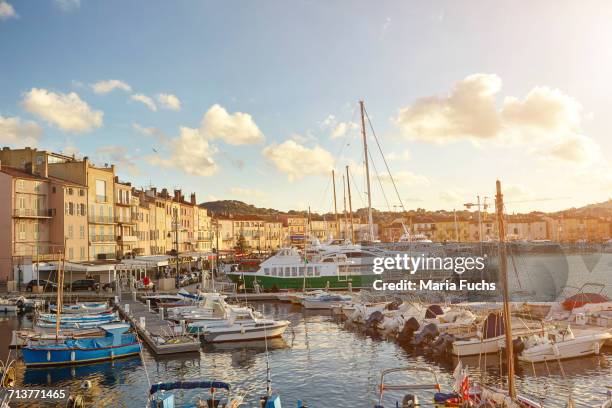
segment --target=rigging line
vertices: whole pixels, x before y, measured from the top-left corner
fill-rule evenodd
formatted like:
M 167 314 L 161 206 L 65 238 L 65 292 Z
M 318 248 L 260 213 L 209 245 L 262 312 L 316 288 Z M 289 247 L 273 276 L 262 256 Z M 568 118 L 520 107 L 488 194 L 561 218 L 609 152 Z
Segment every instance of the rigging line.
M 404 206 L 398 190 L 394 179 L 390 170 L 387 162 L 378 139 L 377 137 L 366 108 L 364 107 L 364 111 L 366 115 L 367 120 L 375 140 L 380 153 L 383 159 L 386 169 L 389 174 L 391 180 L 396 194 L 400 204 L 404 212 L 407 212 Z
M 355 188 L 362 203 L 364 209 L 367 205 L 365 202 L 364 198 L 364 194 L 360 191 L 359 187 L 355 181 L 355 178 L 349 166 L 349 172 L 351 180 Z
M 368 154 L 376 175 L 378 183 L 381 189 L 382 194 L 386 204 L 389 211 L 391 211 L 391 207 L 385 193 L 380 176 L 380 175 L 375 165 L 372 157 L 370 151 L 367 152 L 370 154 Z

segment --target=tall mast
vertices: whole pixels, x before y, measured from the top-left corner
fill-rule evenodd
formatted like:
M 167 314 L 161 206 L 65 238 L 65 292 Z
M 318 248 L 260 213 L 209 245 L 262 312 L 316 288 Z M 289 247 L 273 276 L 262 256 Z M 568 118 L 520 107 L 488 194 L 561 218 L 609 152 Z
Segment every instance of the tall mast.
M 346 197 L 346 189 L 345 178 L 343 174 L 342 178 L 343 188 L 343 196 L 344 216 L 344 239 L 346 239 L 348 235 L 348 220 L 347 216 Z
M 366 176 L 367 189 L 368 203 L 368 214 L 369 236 L 369 240 L 372 241 L 374 240 L 374 235 L 372 214 L 371 195 L 370 181 L 368 152 L 366 136 L 365 117 L 365 113 L 364 100 L 359 101 L 360 107 L 361 118 L 362 132 L 364 151 L 365 166 Z
M 60 327 L 61 323 L 61 314 L 63 307 L 63 290 L 64 274 L 66 251 L 66 244 L 67 240 L 64 237 L 64 245 L 62 254 L 61 263 L 58 262 L 58 274 L 57 279 L 58 283 L 57 286 L 56 315 L 56 342 L 59 338 Z
M 332 177 L 333 191 L 334 207 L 334 211 L 336 224 L 337 234 L 336 238 L 340 238 L 340 227 L 338 214 L 337 209 L 336 191 L 335 176 L 335 172 L 333 168 L 332 170 Z
M 354 234 L 354 224 L 353 222 L 352 203 L 350 185 L 349 171 L 349 167 L 347 164 L 346 169 L 346 177 L 347 183 L 348 197 L 349 213 L 350 231 L 351 243 L 355 243 Z
M 508 390 L 510 398 L 514 400 L 516 396 L 514 373 L 514 362 L 512 336 L 511 314 L 510 311 L 507 272 L 506 233 L 503 215 L 504 211 L 503 196 L 501 189 L 501 184 L 498 179 L 496 182 L 496 210 L 498 222 L 499 236 L 499 260 L 503 300 L 503 307 L 506 351 L 508 370 Z

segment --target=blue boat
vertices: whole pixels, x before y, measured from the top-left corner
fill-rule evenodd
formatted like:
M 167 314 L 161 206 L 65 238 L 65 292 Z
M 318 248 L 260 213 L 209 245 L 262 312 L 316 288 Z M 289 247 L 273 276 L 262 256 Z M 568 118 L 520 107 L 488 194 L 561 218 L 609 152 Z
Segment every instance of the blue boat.
M 91 321 L 106 321 L 111 322 L 118 318 L 116 313 L 99 313 L 101 314 L 67 315 L 61 315 L 60 320 L 61 323 L 81 323 Z M 38 320 L 53 323 L 57 321 L 57 315 L 49 313 L 41 313 L 37 316 Z
M 138 354 L 141 350 L 141 346 L 135 334 L 126 333 L 130 326 L 124 323 L 113 323 L 99 326 L 107 333 L 104 337 L 77 339 L 68 339 L 46 344 L 31 343 L 22 348 L 22 357 L 26 366 L 49 366 L 86 363 L 97 361 L 110 360 Z
M 231 392 L 231 388 L 228 383 L 219 381 L 181 381 L 177 382 L 170 382 L 153 384 L 150 389 L 147 407 L 152 408 L 175 408 L 175 395 L 166 391 L 179 390 L 202 389 L 206 389 L 210 392 L 203 399 L 199 398 L 198 402 L 188 405 L 181 404 L 180 407 L 198 407 L 202 406 L 223 408 L 238 407 L 242 402 L 242 397 L 232 397 Z

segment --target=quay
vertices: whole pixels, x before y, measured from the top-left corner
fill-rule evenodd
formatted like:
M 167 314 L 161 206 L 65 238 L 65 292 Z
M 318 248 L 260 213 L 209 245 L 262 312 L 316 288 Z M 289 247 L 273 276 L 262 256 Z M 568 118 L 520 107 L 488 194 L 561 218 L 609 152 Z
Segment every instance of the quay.
M 182 353 L 190 353 L 199 352 L 200 348 L 200 342 L 198 338 L 184 333 L 184 328 L 177 326 L 172 326 L 169 322 L 165 320 L 157 313 L 149 309 L 147 305 L 137 300 L 134 293 L 131 299 L 119 299 L 115 304 L 122 318 L 128 320 L 136 330 L 138 334 L 152 351 L 156 355 L 164 355 Z M 180 333 L 175 332 L 176 327 L 181 329 Z

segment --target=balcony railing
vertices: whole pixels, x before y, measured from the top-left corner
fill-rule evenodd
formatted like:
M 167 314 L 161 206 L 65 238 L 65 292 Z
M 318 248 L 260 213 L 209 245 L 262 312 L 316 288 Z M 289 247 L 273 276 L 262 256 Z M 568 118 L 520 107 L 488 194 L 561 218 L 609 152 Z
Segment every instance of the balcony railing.
M 132 224 L 136 222 L 131 216 L 115 216 L 115 222 L 118 223 L 128 224 Z
M 116 237 L 114 236 L 116 235 L 90 235 L 89 239 L 90 239 L 91 242 L 115 242 Z
M 114 217 L 110 216 L 96 215 L 89 214 L 88 218 L 89 222 L 96 223 L 112 224 L 116 221 L 114 221 Z
M 138 237 L 134 235 L 120 235 L 122 236 L 118 236 L 117 239 L 118 241 L 129 242 L 136 242 L 138 241 Z
M 116 254 L 114 253 L 98 253 L 96 256 L 97 259 L 101 260 L 110 259 L 114 259 L 116 258 Z
M 17 217 L 51 217 L 53 213 L 52 209 L 36 209 L 20 208 L 14 210 L 14 216 Z
M 103 195 L 96 195 L 96 202 L 101 203 L 107 202 L 107 196 Z

